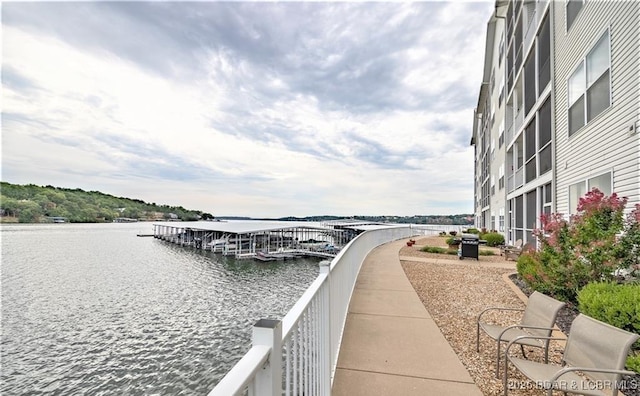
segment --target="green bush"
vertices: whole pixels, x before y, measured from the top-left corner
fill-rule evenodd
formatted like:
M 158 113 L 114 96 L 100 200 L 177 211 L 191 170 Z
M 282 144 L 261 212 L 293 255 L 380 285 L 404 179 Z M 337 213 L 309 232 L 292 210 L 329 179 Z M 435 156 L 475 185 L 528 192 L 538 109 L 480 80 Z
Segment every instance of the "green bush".
M 552 294 L 552 285 L 548 282 L 543 270 L 542 269 L 542 264 L 536 252 L 525 252 L 518 257 L 516 267 L 518 273 L 521 277 L 532 289 L 545 294 Z
M 640 373 L 640 353 L 631 353 L 628 357 L 626 361 L 626 365 L 627 369 L 631 370 L 637 373 Z
M 621 284 L 605 282 L 587 284 L 578 294 L 579 311 L 586 315 L 625 330 L 636 333 L 640 333 L 640 284 L 634 283 Z M 640 373 L 640 352 L 630 353 L 625 366 L 630 370 Z M 640 348 L 640 343 L 635 343 L 634 350 Z
M 482 239 L 487 241 L 487 246 L 496 247 L 494 246 L 499 246 L 504 244 L 505 240 L 503 235 L 499 233 L 490 232 L 482 235 L 481 238 Z
M 442 254 L 446 253 L 448 249 L 440 247 L 430 246 L 425 246 L 421 248 L 420 251 L 430 253 L 437 253 Z
M 619 198 L 615 192 L 608 197 L 594 188 L 579 200 L 576 212 L 569 221 L 561 214 L 555 213 L 540 216 L 541 228 L 533 230 L 533 236 L 538 240 L 538 250 L 529 256 L 522 259 L 522 263 L 518 268 L 523 279 L 535 290 L 549 294 L 559 299 L 570 302 L 577 302 L 577 292 L 589 283 L 606 281 L 614 279 L 614 271 L 618 268 L 625 268 L 640 262 L 640 251 L 631 248 L 640 237 L 640 203 L 629 215 L 625 222 L 623 214 L 628 198 Z
M 445 242 L 448 244 L 446 245 L 457 245 L 461 242 L 459 240 L 458 242 L 454 236 L 447 238 Z
M 640 333 L 640 284 L 620 284 L 608 282 L 600 282 L 598 283 L 591 283 L 587 285 L 578 292 L 578 305 L 579 311 L 591 317 L 625 330 L 636 333 Z
M 479 235 L 481 233 L 480 230 L 479 230 L 475 228 L 469 228 L 466 232 L 466 233 Z
M 429 246 L 425 246 L 420 249 L 420 251 L 421 251 L 429 253 L 446 254 L 452 255 L 457 254 L 457 250 L 452 250 L 440 247 Z
M 483 249 L 479 250 L 479 255 L 482 256 L 493 256 L 496 254 L 492 251 L 488 250 L 481 250 Z

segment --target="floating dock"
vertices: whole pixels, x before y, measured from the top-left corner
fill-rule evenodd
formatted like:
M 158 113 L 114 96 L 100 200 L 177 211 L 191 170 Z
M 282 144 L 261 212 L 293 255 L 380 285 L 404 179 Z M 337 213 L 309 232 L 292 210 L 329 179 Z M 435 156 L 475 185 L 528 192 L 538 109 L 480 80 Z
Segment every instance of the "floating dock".
M 284 260 L 304 256 L 308 256 L 329 259 L 335 257 L 339 250 L 358 234 L 373 227 L 381 227 L 381 223 L 345 221 L 315 222 L 241 220 L 223 221 L 161 222 L 153 224 L 153 236 L 164 241 L 232 256 L 241 259 L 254 259 L 262 261 Z

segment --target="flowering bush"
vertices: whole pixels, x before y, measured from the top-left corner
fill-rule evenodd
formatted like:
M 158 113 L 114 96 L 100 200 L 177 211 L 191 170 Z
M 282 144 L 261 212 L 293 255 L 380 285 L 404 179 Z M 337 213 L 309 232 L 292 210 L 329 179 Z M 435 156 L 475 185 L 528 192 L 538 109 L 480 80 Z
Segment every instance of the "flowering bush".
M 630 275 L 640 278 L 640 204 L 636 204 L 634 210 L 630 212 L 625 221 L 623 233 L 618 242 L 616 254 L 616 258 L 621 259 L 621 267 L 628 270 Z
M 539 251 L 523 253 L 518 260 L 518 271 L 522 277 L 533 289 L 551 294 L 563 300 L 575 302 L 577 292 L 590 282 L 611 280 L 616 269 L 638 266 L 640 254 L 640 206 L 636 206 L 625 221 L 623 213 L 628 198 L 620 198 L 614 193 L 608 197 L 595 188 L 579 200 L 576 214 L 567 222 L 561 214 L 541 215 L 541 228 L 533 231 L 539 242 Z

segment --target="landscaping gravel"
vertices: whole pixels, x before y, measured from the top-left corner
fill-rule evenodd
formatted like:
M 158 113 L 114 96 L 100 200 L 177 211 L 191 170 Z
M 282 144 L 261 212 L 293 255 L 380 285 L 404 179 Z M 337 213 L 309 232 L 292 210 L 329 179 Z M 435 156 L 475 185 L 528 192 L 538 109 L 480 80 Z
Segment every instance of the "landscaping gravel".
M 500 377 L 496 378 L 496 343 L 485 335 L 481 335 L 480 352 L 476 352 L 476 331 L 477 315 L 485 308 L 493 306 L 524 308 L 525 304 L 505 281 L 504 277 L 515 272 L 515 265 L 513 261 L 505 262 L 504 257 L 499 256 L 499 249 L 497 256 L 480 256 L 479 266 L 475 260 L 458 260 L 457 256 L 420 252 L 420 248 L 425 245 L 446 247 L 443 237 L 427 237 L 417 239 L 414 246 L 401 248 L 400 258 L 416 257 L 416 261 L 401 259 L 403 269 L 424 305 L 484 395 L 503 395 L 503 378 L 504 360 L 500 365 Z M 545 393 L 510 366 L 509 371 L 509 395 L 539 395 Z M 507 325 L 519 322 L 520 317 L 518 312 L 502 312 L 483 316 L 483 320 L 487 320 L 497 324 Z M 559 365 L 564 347 L 564 342 L 552 341 L 549 353 L 550 361 Z M 562 312 L 557 325 L 566 332 L 577 312 L 569 309 Z M 529 359 L 543 361 L 543 350 L 536 348 L 524 348 Z M 627 390 L 625 395 L 633 396 L 637 395 L 637 389 Z M 513 348 L 515 354 L 520 354 L 519 348 Z M 628 382 L 637 388 L 638 382 Z M 524 294 L 531 294 L 525 287 Z M 516 286 L 527 286 L 522 283 Z

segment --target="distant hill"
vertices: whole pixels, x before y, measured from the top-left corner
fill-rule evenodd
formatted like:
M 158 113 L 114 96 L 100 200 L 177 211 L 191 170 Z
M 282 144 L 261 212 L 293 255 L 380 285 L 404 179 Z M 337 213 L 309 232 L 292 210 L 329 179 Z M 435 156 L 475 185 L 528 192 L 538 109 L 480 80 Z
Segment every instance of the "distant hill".
M 474 225 L 474 214 L 457 214 L 455 215 L 425 215 L 403 216 L 373 216 L 359 215 L 350 217 L 351 219 L 359 221 L 373 221 L 383 223 L 420 224 L 431 224 L 454 225 Z M 285 217 L 277 220 L 294 221 L 329 221 L 345 218 L 329 215 L 324 216 L 313 216 L 301 218 L 297 217 Z
M 5 222 L 35 223 L 61 221 L 79 223 L 88 223 L 122 221 L 162 221 L 166 220 L 189 221 L 213 219 L 213 215 L 195 210 L 189 210 L 179 206 L 158 205 L 154 203 L 147 203 L 141 200 L 114 196 L 96 191 L 88 191 L 50 186 L 24 185 L 17 185 L 0 181 L 0 221 Z M 463 225 L 472 225 L 474 217 L 471 213 L 452 215 L 379 216 L 351 216 L 353 220 L 393 223 Z M 309 221 L 327 221 L 343 219 L 344 216 L 323 215 L 319 216 L 270 218 L 252 218 L 258 220 Z M 218 219 L 240 220 L 253 219 L 249 217 L 229 216 L 219 216 Z
M 85 191 L 81 189 L 69 189 L 50 186 L 22 185 L 16 185 L 5 182 L 0 182 L 0 215 L 3 222 L 35 223 L 61 221 L 79 223 L 111 222 L 116 221 L 147 221 L 180 220 L 189 221 L 210 218 L 214 218 L 211 214 L 186 209 L 180 206 L 158 205 L 154 203 L 147 203 L 140 200 L 113 196 L 96 191 Z

